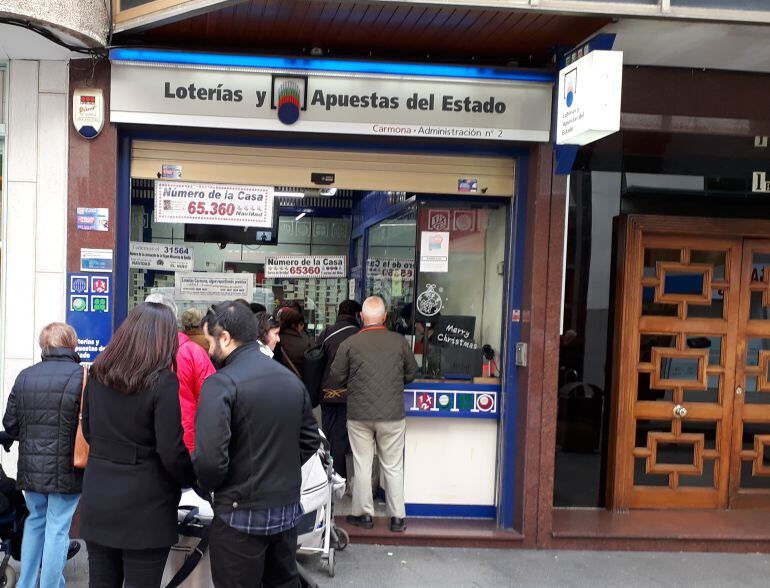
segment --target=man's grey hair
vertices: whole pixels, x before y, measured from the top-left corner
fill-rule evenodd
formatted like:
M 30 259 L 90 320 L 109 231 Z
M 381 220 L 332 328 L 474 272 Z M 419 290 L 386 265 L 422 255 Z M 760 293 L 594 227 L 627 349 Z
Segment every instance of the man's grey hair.
M 171 309 L 174 314 L 175 318 L 178 316 L 178 308 L 174 300 L 170 298 L 164 294 L 158 293 L 152 293 L 146 297 L 145 302 L 161 304 L 166 306 Z
M 373 296 L 366 299 L 362 306 L 361 315 L 365 324 L 374 324 L 378 322 L 383 322 L 387 316 L 387 310 L 383 299 L 378 296 Z

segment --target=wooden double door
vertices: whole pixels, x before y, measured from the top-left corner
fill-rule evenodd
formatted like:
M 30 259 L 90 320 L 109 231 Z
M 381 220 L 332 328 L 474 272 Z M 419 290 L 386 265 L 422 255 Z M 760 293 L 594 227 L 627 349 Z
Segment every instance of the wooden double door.
M 608 474 L 609 503 L 614 510 L 634 508 L 716 509 L 770 507 L 770 222 L 760 221 L 630 216 L 619 219 L 613 363 L 612 417 Z

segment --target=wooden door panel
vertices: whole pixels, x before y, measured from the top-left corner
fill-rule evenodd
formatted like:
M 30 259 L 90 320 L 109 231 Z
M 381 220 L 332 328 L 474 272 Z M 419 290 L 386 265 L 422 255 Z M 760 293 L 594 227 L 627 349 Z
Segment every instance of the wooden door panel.
M 735 405 L 732 424 L 733 446 L 730 485 L 730 506 L 737 508 L 770 507 L 770 240 L 745 239 L 743 250 L 742 279 L 737 354 Z
M 631 508 L 723 508 L 727 506 L 730 474 L 731 426 L 736 354 L 728 352 L 736 347 L 740 292 L 742 239 L 722 236 L 711 239 L 689 219 L 668 219 L 663 223 L 653 217 L 627 217 L 621 224 L 619 253 L 624 257 L 618 268 L 613 385 L 613 437 L 610 473 L 610 503 L 616 511 Z

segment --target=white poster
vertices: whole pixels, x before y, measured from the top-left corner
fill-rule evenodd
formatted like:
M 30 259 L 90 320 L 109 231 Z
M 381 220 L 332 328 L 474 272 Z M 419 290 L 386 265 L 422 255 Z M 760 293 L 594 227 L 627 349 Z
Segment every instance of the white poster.
M 129 255 L 129 267 L 135 269 L 150 269 L 170 271 L 192 272 L 194 268 L 194 249 L 188 246 L 170 245 L 158 243 L 130 242 Z
M 449 232 L 441 232 L 421 231 L 420 263 L 419 272 L 447 273 L 449 261 Z
M 272 228 L 273 222 L 274 190 L 273 186 L 256 186 L 221 184 L 189 183 L 157 180 L 155 184 L 155 222 L 177 223 L 207 224 Z
M 214 301 L 219 302 L 241 298 L 250 302 L 252 300 L 255 281 L 254 273 L 224 273 L 192 272 L 190 273 L 175 273 L 175 296 L 176 300 L 195 301 Z
M 276 255 L 265 257 L 265 278 L 346 278 L 346 255 Z

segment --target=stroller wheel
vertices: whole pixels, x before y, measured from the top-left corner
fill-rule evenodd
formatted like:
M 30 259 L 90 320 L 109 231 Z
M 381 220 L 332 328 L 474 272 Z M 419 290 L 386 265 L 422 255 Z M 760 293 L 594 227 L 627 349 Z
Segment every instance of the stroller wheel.
M 17 580 L 17 576 L 15 571 L 10 565 L 6 565 L 1 578 L 0 579 L 0 587 L 5 588 L 12 588 L 16 586 Z
M 326 564 L 329 577 L 335 577 L 335 548 L 330 548 Z
M 334 546 L 337 551 L 344 551 L 349 544 L 350 539 L 347 531 L 339 527 L 335 527 L 335 531 L 337 540 Z

